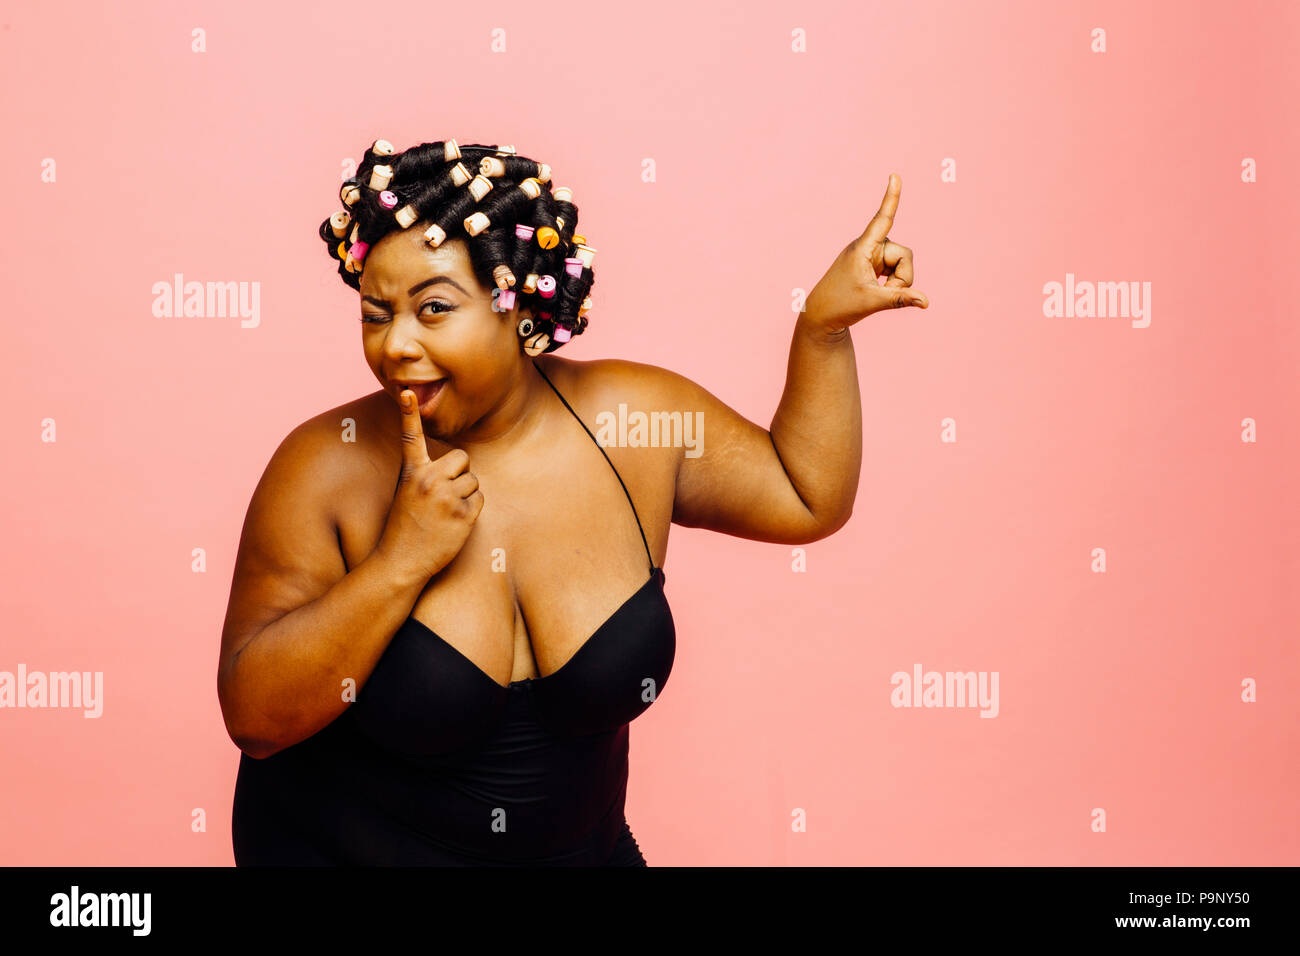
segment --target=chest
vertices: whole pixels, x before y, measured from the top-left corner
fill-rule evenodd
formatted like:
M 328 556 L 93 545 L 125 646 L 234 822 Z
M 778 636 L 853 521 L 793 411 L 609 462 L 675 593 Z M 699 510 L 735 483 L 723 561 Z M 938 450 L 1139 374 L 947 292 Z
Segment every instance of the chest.
M 563 668 L 593 637 L 608 638 L 612 629 L 602 627 L 649 583 L 651 558 L 660 565 L 671 518 L 675 466 L 670 449 L 603 449 L 610 460 L 574 422 L 575 434 L 551 433 L 543 443 L 507 461 L 469 461 L 485 503 L 462 549 L 445 568 L 428 581 L 409 612 L 416 626 L 499 686 L 548 677 Z M 349 570 L 370 555 L 383 532 L 400 470 L 400 448 L 379 443 L 364 449 L 365 467 L 350 468 L 336 506 L 341 549 Z

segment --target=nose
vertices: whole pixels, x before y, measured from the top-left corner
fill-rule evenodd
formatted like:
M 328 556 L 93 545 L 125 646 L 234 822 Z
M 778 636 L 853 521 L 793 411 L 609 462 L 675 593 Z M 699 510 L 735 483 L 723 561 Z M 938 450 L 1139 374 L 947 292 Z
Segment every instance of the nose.
M 410 357 L 419 357 L 424 351 L 419 339 L 420 324 L 413 314 L 398 311 L 389 322 L 384 339 L 383 350 L 386 357 L 394 360 Z

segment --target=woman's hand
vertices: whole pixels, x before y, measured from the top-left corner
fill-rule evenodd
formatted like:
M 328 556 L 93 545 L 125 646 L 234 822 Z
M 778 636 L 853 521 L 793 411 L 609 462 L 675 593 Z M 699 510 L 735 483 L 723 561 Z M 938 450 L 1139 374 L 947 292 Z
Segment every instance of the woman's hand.
M 913 278 L 913 258 L 911 249 L 888 240 L 901 192 L 901 178 L 892 173 L 881 206 L 862 234 L 844 249 L 807 297 L 804 310 L 805 319 L 828 334 L 838 334 L 866 316 L 882 310 L 907 306 L 928 307 L 928 297 L 910 288 Z M 889 277 L 883 285 L 878 281 L 880 276 Z
M 485 502 L 477 478 L 468 469 L 470 456 L 462 449 L 453 449 L 435 461 L 430 460 L 416 395 L 408 389 L 401 391 L 403 462 L 398 484 L 377 549 L 390 556 L 399 566 L 419 573 L 426 580 L 442 570 L 462 548 Z

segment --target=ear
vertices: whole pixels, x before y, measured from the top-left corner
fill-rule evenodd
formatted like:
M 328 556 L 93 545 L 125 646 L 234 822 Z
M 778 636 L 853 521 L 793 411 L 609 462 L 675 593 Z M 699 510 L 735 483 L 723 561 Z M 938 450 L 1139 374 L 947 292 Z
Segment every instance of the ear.
M 535 316 L 533 307 L 529 305 L 517 305 L 512 309 L 502 314 L 511 333 L 516 339 L 522 352 L 524 337 L 519 334 L 519 325 L 526 319 L 532 320 L 535 325 Z
M 531 305 L 517 305 L 505 315 L 509 316 L 510 323 L 513 328 L 517 329 L 520 322 L 525 318 L 529 318 L 535 323 L 536 319 L 534 309 Z

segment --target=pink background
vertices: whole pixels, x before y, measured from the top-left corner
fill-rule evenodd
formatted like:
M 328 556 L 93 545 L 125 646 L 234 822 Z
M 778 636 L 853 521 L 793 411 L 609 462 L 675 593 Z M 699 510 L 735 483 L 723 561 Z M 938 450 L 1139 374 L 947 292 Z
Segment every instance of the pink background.
M 673 676 L 658 704 L 633 725 L 627 818 L 650 864 L 1297 865 L 1297 344 L 1289 281 L 1296 257 L 1300 8 L 1291 3 L 1005 3 L 292 3 L 10 4 L 0 30 L 5 78 L 6 284 L 3 669 L 104 671 L 104 716 L 87 721 L 78 710 L 0 710 L 0 863 L 227 865 L 237 749 L 226 736 L 215 692 L 218 645 L 241 523 L 253 488 L 278 442 L 299 422 L 378 387 L 361 355 L 357 297 L 336 275 L 315 229 L 335 209 L 342 168 L 374 140 L 507 143 L 550 164 L 581 210 L 581 230 L 599 250 L 591 327 L 562 352 L 573 359 L 619 356 L 680 371 L 765 428 L 783 391 L 794 288 L 809 289 L 876 210 L 891 171 L 904 183 L 892 239 L 911 247 L 931 309 L 878 313 L 854 328 L 864 412 L 864 468 L 851 524 L 807 549 L 807 573 L 791 572 L 791 548 L 674 527 L 665 570 L 679 637 Z M 189 280 L 261 283 L 261 325 L 246 330 L 236 318 L 154 318 L 152 286 L 179 271 Z M 1000 672 L 1000 713 L 891 707 L 891 673 L 925 669 Z M 1088 281 L 1151 282 L 1152 319 L 1043 317 L 1043 286 L 1070 273 Z M 1092 548 L 1106 548 L 1108 572 L 1091 572 Z M 807 30 L 807 53 L 790 52 L 793 29 Z M 1091 832 L 1092 808 L 1107 810 L 1107 832 Z M 1246 677 L 1258 681 L 1258 703 L 1240 701 Z M 790 832 L 792 809 L 807 811 L 807 832 Z M 1242 419 L 1257 422 L 1258 443 L 1241 442 Z M 194 547 L 207 550 L 206 574 L 190 570 Z M 40 441 L 44 418 L 57 421 L 57 443 Z M 506 30 L 507 53 L 489 52 L 496 27 Z M 657 161 L 657 182 L 641 182 L 644 157 Z M 1242 182 L 1244 158 L 1258 162 L 1258 182 Z M 1096 27 L 1107 31 L 1107 53 L 1090 51 Z M 43 159 L 57 161 L 57 182 L 41 182 Z M 206 30 L 206 53 L 191 52 L 193 28 Z M 950 416 L 959 441 L 939 440 Z

